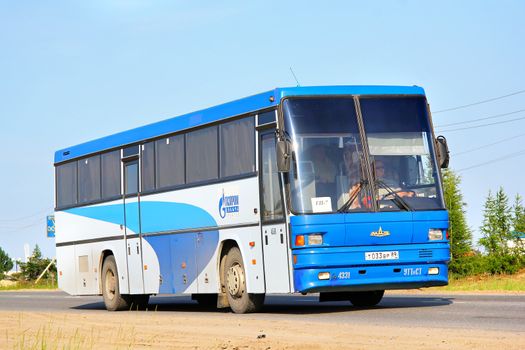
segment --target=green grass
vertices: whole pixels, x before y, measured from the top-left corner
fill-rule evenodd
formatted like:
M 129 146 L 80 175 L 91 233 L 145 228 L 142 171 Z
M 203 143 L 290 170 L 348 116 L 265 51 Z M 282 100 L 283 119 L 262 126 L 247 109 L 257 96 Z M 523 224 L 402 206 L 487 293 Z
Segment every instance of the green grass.
M 30 289 L 39 290 L 50 290 L 59 288 L 56 281 L 41 280 L 38 284 L 34 284 L 34 282 L 30 281 L 20 281 L 16 282 L 16 284 L 8 286 L 0 286 L 0 291 L 10 291 Z
M 525 270 L 523 270 L 518 273 L 513 275 L 486 275 L 472 276 L 459 278 L 452 276 L 449 278 L 449 286 L 429 288 L 429 290 L 456 291 L 489 291 L 498 292 L 502 291 L 515 292 L 525 292 Z

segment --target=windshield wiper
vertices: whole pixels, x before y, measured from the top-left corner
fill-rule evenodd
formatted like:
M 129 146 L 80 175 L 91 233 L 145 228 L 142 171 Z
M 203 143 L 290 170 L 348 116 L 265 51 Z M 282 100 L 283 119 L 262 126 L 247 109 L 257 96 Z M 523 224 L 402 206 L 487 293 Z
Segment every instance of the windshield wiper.
M 407 211 L 412 211 L 414 210 L 410 206 L 402 197 L 397 194 L 397 191 L 394 190 L 383 182 L 379 180 L 376 180 L 376 184 L 383 188 L 387 190 L 388 194 L 384 196 L 383 197 L 383 198 L 389 195 L 391 195 L 394 197 L 391 199 L 399 208 L 404 209 Z
M 358 196 L 361 192 L 368 184 L 367 180 L 361 180 L 358 184 L 359 188 L 338 210 L 339 214 L 340 213 L 348 212 L 347 211 Z

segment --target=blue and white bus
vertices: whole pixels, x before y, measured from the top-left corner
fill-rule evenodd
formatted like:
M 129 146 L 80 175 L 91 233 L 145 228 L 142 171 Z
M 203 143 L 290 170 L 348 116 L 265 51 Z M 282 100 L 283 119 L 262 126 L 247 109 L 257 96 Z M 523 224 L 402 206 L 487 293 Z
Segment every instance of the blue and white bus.
M 279 88 L 196 112 L 183 115 L 60 150 L 55 153 L 56 192 L 55 213 L 59 287 L 71 295 L 102 295 L 108 311 L 147 305 L 150 294 L 186 294 L 201 303 L 230 309 L 237 313 L 254 312 L 261 308 L 267 293 L 319 293 L 321 301 L 346 300 L 357 306 L 370 306 L 379 303 L 385 290 L 439 286 L 448 284 L 449 243 L 447 234 L 448 215 L 444 204 L 440 170 L 448 164 L 448 150 L 444 138 L 434 136 L 430 112 L 423 88 L 414 86 L 326 86 Z

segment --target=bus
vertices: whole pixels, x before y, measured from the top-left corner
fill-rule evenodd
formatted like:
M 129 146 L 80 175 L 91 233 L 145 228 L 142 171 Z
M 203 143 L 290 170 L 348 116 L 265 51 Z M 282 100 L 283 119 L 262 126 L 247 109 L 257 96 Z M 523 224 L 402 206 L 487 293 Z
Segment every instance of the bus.
M 445 207 L 440 169 L 448 165 L 448 150 L 445 138 L 434 136 L 429 106 L 423 89 L 416 86 L 314 86 L 279 88 L 202 110 L 164 120 L 60 150 L 54 154 L 56 247 L 59 288 L 72 295 L 102 295 L 106 308 L 113 311 L 147 306 L 151 295 L 170 294 L 189 295 L 200 304 L 229 309 L 236 313 L 256 312 L 263 306 L 265 295 L 273 293 L 317 293 L 320 301 L 347 301 L 357 307 L 373 306 L 380 302 L 385 290 L 447 285 L 450 250 L 448 232 L 448 214 Z

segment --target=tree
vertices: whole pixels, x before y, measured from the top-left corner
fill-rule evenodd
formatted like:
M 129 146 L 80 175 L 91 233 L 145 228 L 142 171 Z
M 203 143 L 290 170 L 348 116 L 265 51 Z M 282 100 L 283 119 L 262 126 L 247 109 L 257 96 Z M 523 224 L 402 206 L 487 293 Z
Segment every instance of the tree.
M 512 225 L 513 221 L 511 211 L 508 202 L 508 198 L 501 187 L 493 197 L 490 190 L 485 204 L 483 225 L 481 227 L 482 238 L 478 241 L 486 250 L 488 254 L 487 265 L 488 272 L 493 273 L 514 273 L 518 271 L 521 265 L 521 260 L 519 255 L 508 244 L 513 241 Z
M 5 274 L 5 272 L 7 272 L 11 270 L 13 266 L 13 263 L 11 259 L 5 251 L 0 247 L 0 280 L 4 278 Z
M 512 219 L 513 231 L 513 236 L 514 240 L 513 247 L 515 254 L 519 254 L 521 265 L 525 267 L 525 245 L 523 239 L 525 235 L 525 208 L 523 207 L 521 195 L 517 194 L 515 198 L 515 202 L 513 206 L 513 215 Z
M 50 264 L 51 260 L 47 258 L 42 258 L 42 254 L 40 249 L 38 245 L 36 245 L 34 250 L 32 256 L 30 256 L 27 262 L 20 264 L 21 271 L 21 275 L 27 280 L 36 280 L 45 269 Z M 54 276 L 56 272 L 56 267 L 54 267 L 46 272 L 46 277 Z
M 456 175 L 452 170 L 447 169 L 443 171 L 444 195 L 445 203 L 449 212 L 449 220 L 450 224 L 449 228 L 452 260 L 450 266 L 450 271 L 461 275 L 470 274 L 465 268 L 471 264 L 466 264 L 466 260 L 472 255 L 472 233 L 467 224 L 465 216 L 465 210 L 466 204 L 463 200 L 463 196 L 459 188 L 461 180 L 460 176 Z
M 480 239 L 480 243 L 487 251 L 489 255 L 492 254 L 501 255 L 508 252 L 507 242 L 512 239 L 511 230 L 512 219 L 508 202 L 508 198 L 504 192 L 502 187 L 501 187 L 493 198 L 490 190 L 485 204 L 483 224 L 481 228 L 482 238 Z
M 525 209 L 523 206 L 522 202 L 522 198 L 518 193 L 515 198 L 515 202 L 513 208 L 513 214 L 514 214 L 512 219 L 513 227 L 514 231 L 520 233 L 525 233 Z

